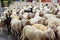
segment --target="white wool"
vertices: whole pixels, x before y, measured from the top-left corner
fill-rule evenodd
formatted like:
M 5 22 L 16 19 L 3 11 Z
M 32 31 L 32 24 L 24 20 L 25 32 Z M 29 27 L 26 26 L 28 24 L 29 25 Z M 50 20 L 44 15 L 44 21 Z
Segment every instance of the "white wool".
M 43 32 L 37 29 L 32 26 L 25 26 L 23 29 L 23 40 L 24 40 L 25 37 L 29 38 L 29 40 L 40 40 L 43 36 L 44 35 Z
M 12 19 L 12 21 L 11 22 L 15 23 L 20 20 L 17 19 Z M 16 22 L 14 22 L 14 21 L 15 21 Z
M 29 13 L 29 17 L 32 18 L 36 15 L 33 13 Z
M 24 13 L 23 16 L 24 19 L 27 19 L 29 13 Z
M 37 18 L 33 18 L 31 19 L 30 20 L 31 24 L 33 24 L 38 23 L 38 19 Z
M 36 10 L 33 10 L 33 12 L 36 12 Z
M 24 9 L 22 9 L 21 8 L 20 13 L 23 13 L 24 11 Z
M 60 5 L 56 7 L 58 8 L 56 9 L 60 10 Z
M 11 22 L 11 27 L 13 30 L 17 30 L 19 27 L 21 30 L 21 21 L 17 19 L 12 19 Z
M 47 7 L 49 6 L 45 6 L 44 9 L 45 10 L 49 9 Z
M 60 25 L 60 19 L 53 17 L 49 17 L 51 18 L 48 18 L 46 22 L 48 22 L 48 25 L 49 27 L 53 24 L 57 26 L 58 25 Z
M 44 32 L 45 31 L 48 29 L 46 25 L 45 27 L 43 24 L 34 24 L 33 26 L 38 29 Z
M 25 10 L 28 10 L 28 7 L 24 7 Z
M 1 23 L 1 18 L 0 21 Z
M 39 16 L 40 10 L 37 10 L 35 14 L 35 16 Z
M 25 37 L 29 38 L 29 40 L 41 40 L 43 38 L 45 40 L 46 37 L 50 39 L 55 39 L 55 35 L 53 30 L 49 28 L 48 27 L 47 31 L 44 32 L 32 26 L 27 25 L 27 27 L 26 25 L 23 29 L 23 40 L 24 40 Z
M 52 17 L 51 17 L 47 19 L 49 21 L 54 22 L 58 21 L 56 22 L 60 22 L 60 19 Z
M 58 26 L 57 29 L 60 30 L 60 26 Z
M 35 17 L 30 19 L 31 24 L 35 24 L 39 22 L 37 21 L 40 21 L 41 17 L 37 16 L 35 16 Z
M 27 21 L 29 20 L 26 19 L 22 19 L 22 25 L 25 26 L 27 25 Z
M 6 17 L 1 15 L 1 17 L 0 17 L 3 22 L 6 18 Z
M 6 12 L 2 12 L 5 14 L 6 14 Z
M 29 5 L 28 8 L 32 8 L 33 7 Z
M 33 6 L 35 7 L 32 9 L 36 10 L 37 8 L 37 6 Z
M 56 12 L 58 10 L 55 6 L 54 8 Z
M 13 9 L 12 14 L 15 14 L 16 16 L 16 11 L 14 10 Z
M 57 14 L 58 17 L 60 17 L 60 10 Z
M 44 14 L 44 17 L 47 18 L 52 17 L 56 17 L 56 15 L 50 14 Z
M 19 19 L 19 16 L 16 14 L 12 14 L 10 17 L 13 19 Z
M 46 11 L 44 9 L 43 13 L 46 14 Z

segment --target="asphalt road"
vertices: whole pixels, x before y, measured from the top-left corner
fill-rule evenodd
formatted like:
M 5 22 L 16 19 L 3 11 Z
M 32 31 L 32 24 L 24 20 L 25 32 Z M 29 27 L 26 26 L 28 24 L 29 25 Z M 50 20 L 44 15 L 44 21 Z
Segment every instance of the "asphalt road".
M 4 31 L 3 35 L 0 35 L 0 40 L 17 40 L 17 37 L 14 36 L 14 37 L 10 35 L 7 35 L 8 31 L 7 33 L 7 28 L 5 28 L 5 33 Z

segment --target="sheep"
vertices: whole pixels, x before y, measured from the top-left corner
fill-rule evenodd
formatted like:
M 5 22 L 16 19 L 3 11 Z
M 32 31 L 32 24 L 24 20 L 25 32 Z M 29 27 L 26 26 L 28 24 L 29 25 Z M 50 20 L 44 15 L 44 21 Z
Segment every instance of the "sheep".
M 45 29 L 45 31 L 44 30 L 42 30 L 42 28 L 41 28 L 42 26 L 41 27 L 29 26 L 29 25 L 26 26 L 23 28 L 23 33 L 22 36 L 23 36 L 23 39 L 22 40 L 24 40 L 26 36 L 29 40 L 46 40 L 47 37 L 49 40 L 51 40 L 51 39 L 54 40 L 55 39 L 55 34 L 54 34 L 54 31 L 51 28 L 44 28 Z M 51 34 L 52 36 L 50 36 Z M 37 25 L 36 26 L 37 26 Z M 39 28 L 40 28 L 40 29 Z M 39 36 L 38 36 L 39 35 Z
M 5 15 L 1 15 L 0 19 L 1 25 L 0 27 L 4 27 L 5 25 L 4 21 L 5 21 L 6 19 Z
M 14 30 L 18 30 L 19 27 L 21 31 L 21 21 L 17 19 L 12 19 L 11 22 L 11 28 Z
M 19 40 L 19 38 L 21 34 L 22 28 L 22 24 L 20 20 L 16 19 L 12 19 L 11 22 L 11 31 L 12 35 L 15 34 L 14 36 L 16 36 L 16 32 L 18 34 L 17 37 L 18 35 L 18 40 Z
M 30 19 L 30 23 L 31 25 L 35 24 L 39 22 L 41 18 L 39 15 L 39 12 L 41 11 L 38 10 L 33 18 Z M 35 21 L 35 19 L 36 19 L 36 20 Z
M 43 17 L 47 19 L 50 17 L 56 17 L 56 15 L 50 14 L 44 14 L 44 16 Z
M 51 27 L 53 23 L 56 27 L 60 25 L 60 19 L 53 17 L 51 17 L 47 19 L 46 22 L 48 25 L 48 27 Z
M 5 23 L 4 22 L 6 18 L 5 15 L 1 15 L 0 20 L 0 26 L 1 34 L 0 35 L 3 35 L 3 33 L 5 30 L 4 31 L 5 25 Z
M 0 20 L 0 33 L 1 31 L 0 35 L 2 35 L 4 30 L 3 24 L 1 23 L 3 23 L 1 19 Z
M 23 39 L 21 40 L 24 40 L 26 36 L 29 40 L 41 40 L 42 39 L 43 40 L 44 38 L 43 39 L 44 35 L 43 37 L 44 33 L 43 32 L 39 30 L 32 26 L 27 25 L 27 27 L 26 25 L 23 29 L 23 35 L 22 33 Z
M 35 24 L 32 26 L 40 30 L 41 30 L 45 33 L 48 38 L 54 40 L 55 39 L 55 35 L 53 30 L 50 28 L 41 24 Z M 52 35 L 53 36 L 48 36 L 48 35 Z M 50 33 L 52 34 L 49 34 Z M 52 38 L 49 38 L 50 37 Z

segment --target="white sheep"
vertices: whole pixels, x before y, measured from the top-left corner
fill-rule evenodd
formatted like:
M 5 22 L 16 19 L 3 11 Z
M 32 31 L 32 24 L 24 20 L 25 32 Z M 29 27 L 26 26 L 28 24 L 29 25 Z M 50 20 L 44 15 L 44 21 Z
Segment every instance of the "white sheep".
M 11 22 L 11 29 L 16 30 L 14 31 L 21 30 L 21 25 L 22 27 L 21 21 L 17 19 L 12 19 Z
M 56 26 L 59 26 L 60 24 L 60 19 L 53 17 L 51 17 L 47 19 L 46 22 L 47 24 L 48 22 L 48 27 L 51 27 L 52 25 L 52 24 Z
M 34 24 L 33 26 L 38 29 L 42 31 L 46 34 L 47 38 L 54 40 L 55 39 L 55 35 L 53 30 L 50 28 L 41 24 Z M 52 35 L 52 36 L 51 37 L 51 35 Z
M 0 27 L 4 27 L 5 25 L 4 21 L 6 20 L 6 16 L 5 15 L 1 15 L 0 20 L 1 25 L 0 23 L 1 26 Z
M 50 17 L 56 17 L 56 15 L 50 14 L 44 14 L 44 16 L 43 17 L 47 19 Z
M 39 30 L 32 26 L 25 26 L 23 29 L 23 36 L 22 34 L 23 38 L 22 40 L 24 40 L 26 36 L 29 40 L 41 40 L 43 37 L 43 40 L 45 36 L 42 36 L 45 34 L 43 32 Z
M 42 25 L 41 28 L 39 25 L 40 29 L 37 28 L 33 26 L 28 26 L 28 25 L 24 27 L 23 30 L 23 36 L 22 34 L 23 38 L 22 40 L 24 40 L 26 36 L 29 40 L 46 40 L 47 37 L 49 40 L 53 39 L 52 40 L 56 39 L 55 38 L 55 35 L 53 30 L 50 28 L 45 29 L 44 27 L 45 30 L 43 30 L 41 29 Z M 51 35 L 52 35 L 52 36 L 51 37 Z

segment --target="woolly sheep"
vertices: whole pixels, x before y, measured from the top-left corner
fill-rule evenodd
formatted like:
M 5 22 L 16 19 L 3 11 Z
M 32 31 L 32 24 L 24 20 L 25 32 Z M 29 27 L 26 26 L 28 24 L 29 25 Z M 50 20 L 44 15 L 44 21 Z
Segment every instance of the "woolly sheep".
M 14 30 L 15 34 L 17 31 L 17 34 L 19 29 L 21 31 L 22 30 L 21 26 L 22 28 L 22 24 L 20 20 L 16 19 L 12 19 L 11 22 L 11 29 L 12 35 Z
M 50 17 L 56 17 L 56 15 L 50 14 L 44 14 L 44 16 L 43 17 L 47 19 Z
M 29 40 L 41 40 L 43 37 L 43 40 L 45 36 L 42 36 L 45 34 L 43 32 L 37 29 L 32 26 L 25 26 L 23 29 L 23 36 L 22 34 L 23 38 L 22 40 L 24 40 L 26 36 Z
M 55 39 L 55 35 L 53 30 L 50 28 L 41 24 L 34 24 L 33 26 L 38 29 L 44 32 L 48 38 L 54 40 Z M 51 35 L 53 36 L 48 36 Z
M 53 23 L 55 26 L 59 26 L 60 24 L 60 19 L 53 17 L 51 17 L 47 19 L 46 22 L 47 24 L 48 22 L 48 26 L 51 27 Z

